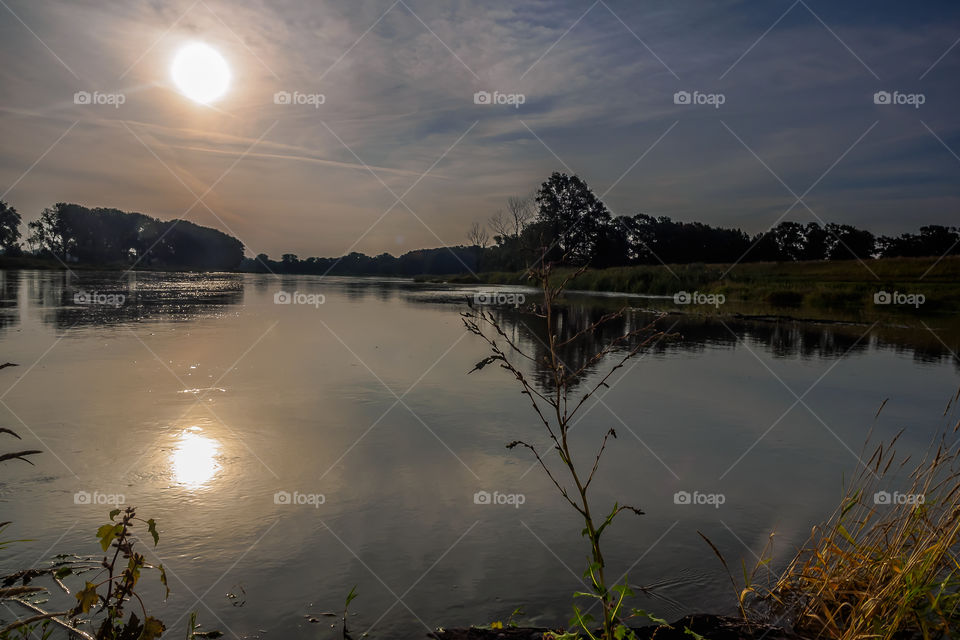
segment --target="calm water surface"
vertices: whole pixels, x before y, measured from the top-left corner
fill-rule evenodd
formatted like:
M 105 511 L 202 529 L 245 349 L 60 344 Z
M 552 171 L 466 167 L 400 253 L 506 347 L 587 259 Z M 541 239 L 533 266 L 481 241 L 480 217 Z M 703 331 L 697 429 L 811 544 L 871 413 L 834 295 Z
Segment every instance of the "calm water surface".
M 172 595 L 155 613 L 181 638 L 187 611 L 196 610 L 207 625 L 239 638 L 335 637 L 329 617 L 312 624 L 307 617 L 341 608 L 346 593 L 357 584 L 352 631 L 378 637 L 422 637 L 430 627 L 489 623 L 524 605 L 523 624 L 565 624 L 587 557 L 577 520 L 526 452 L 503 447 L 517 437 L 543 445 L 527 401 L 503 371 L 492 367 L 466 375 L 486 353 L 478 338 L 465 334 L 459 315 L 475 288 L 412 284 L 406 281 L 236 275 L 82 273 L 23 272 L 0 272 L 0 359 L 21 365 L 0 371 L 0 423 L 23 435 L 22 447 L 43 449 L 34 468 L 18 462 L 0 468 L 0 520 L 12 520 L 8 538 L 31 538 L 6 550 L 1 569 L 41 565 L 59 551 L 95 553 L 94 529 L 105 521 L 110 505 L 86 504 L 116 493 L 160 524 L 161 544 L 146 546 L 148 560 L 167 565 Z M 677 333 L 614 376 L 602 402 L 589 402 L 573 436 L 587 464 L 600 437 L 612 426 L 618 433 L 594 486 L 598 505 L 629 501 L 647 514 L 620 518 L 606 536 L 610 573 L 629 573 L 632 584 L 656 587 L 637 604 L 668 619 L 694 610 L 733 611 L 729 582 L 697 531 L 708 535 L 731 561 L 752 560 L 776 530 L 775 565 L 783 566 L 814 525 L 830 514 L 870 430 L 883 439 L 904 428 L 902 450 L 920 452 L 946 420 L 943 409 L 960 384 L 957 327 L 948 320 L 930 320 L 926 329 L 760 322 L 670 315 L 660 325 Z M 564 313 L 565 327 L 578 327 L 621 303 L 643 308 L 644 299 L 579 296 Z M 521 345 L 535 353 L 542 349 L 540 327 L 508 309 L 499 316 Z M 675 504 L 677 491 L 723 494 L 722 506 Z M 280 291 L 323 295 L 323 305 L 274 304 Z M 119 306 L 74 303 L 77 292 L 124 295 Z M 522 504 L 475 504 L 477 491 L 522 495 Z M 630 323 L 649 317 L 636 310 Z

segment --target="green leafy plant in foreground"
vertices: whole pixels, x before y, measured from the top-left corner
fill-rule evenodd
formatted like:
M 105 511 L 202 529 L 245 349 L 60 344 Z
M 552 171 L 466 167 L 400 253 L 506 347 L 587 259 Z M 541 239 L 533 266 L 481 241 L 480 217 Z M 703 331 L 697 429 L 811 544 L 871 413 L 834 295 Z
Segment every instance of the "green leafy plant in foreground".
M 134 527 L 143 527 L 157 545 L 159 537 L 155 521 L 138 518 L 134 507 L 110 511 L 110 521 L 99 528 L 96 534 L 102 551 L 109 553 L 100 560 L 60 554 L 49 567 L 22 570 L 4 577 L 0 591 L 0 599 L 11 600 L 36 614 L 17 620 L 0 630 L 0 638 L 11 638 L 33 623 L 43 620 L 67 629 L 73 635 L 96 640 L 150 640 L 160 637 L 165 628 L 161 621 L 147 613 L 146 605 L 136 589 L 142 570 L 153 569 L 158 570 L 161 583 L 169 594 L 165 570 L 162 565 L 154 567 L 134 548 L 137 540 L 133 532 Z M 44 587 L 30 586 L 32 580 L 44 576 L 50 578 L 68 594 L 70 590 L 63 581 L 69 576 L 84 576 L 84 586 L 74 594 L 76 606 L 64 611 L 46 611 L 25 597 L 48 591 Z M 101 614 L 103 618 L 94 636 L 80 629 L 80 622 L 93 623 Z M 142 619 L 135 611 L 126 616 L 127 604 L 136 600 Z
M 591 467 L 587 470 L 575 461 L 569 437 L 574 418 L 587 400 L 606 385 L 611 376 L 631 358 L 664 336 L 663 332 L 655 331 L 655 323 L 629 330 L 573 366 L 568 366 L 560 355 L 564 349 L 579 345 L 584 337 L 594 333 L 603 325 L 624 315 L 625 310 L 604 315 L 600 319 L 567 337 L 562 337 L 557 315 L 557 303 L 568 283 L 584 271 L 585 267 L 571 273 L 554 284 L 551 277 L 551 265 L 542 260 L 530 275 L 540 286 L 544 300 L 531 311 L 535 319 L 546 326 L 545 355 L 538 359 L 525 352 L 502 326 L 493 312 L 480 308 L 462 314 L 464 324 L 469 332 L 482 338 L 490 346 L 491 354 L 476 364 L 474 371 L 496 363 L 513 376 L 531 401 L 533 409 L 549 436 L 553 447 L 565 467 L 572 489 L 565 486 L 550 469 L 540 452 L 528 442 L 517 439 L 506 446 L 511 449 L 521 446 L 530 450 L 543 470 L 565 499 L 581 516 L 584 526 L 582 534 L 590 544 L 590 561 L 586 574 L 593 592 L 574 595 L 597 599 L 602 609 L 602 637 L 606 640 L 623 639 L 630 630 L 621 622 L 624 598 L 632 594 L 627 584 L 612 586 L 606 575 L 601 536 L 621 512 L 629 511 L 642 516 L 642 511 L 636 507 L 615 503 L 605 516 L 598 516 L 588 494 L 609 439 L 617 436 L 612 427 L 603 436 Z M 551 389 L 541 391 L 511 359 L 524 359 L 547 371 Z M 577 397 L 571 393 L 594 367 L 603 363 L 608 357 L 613 359 L 613 365 L 596 379 Z M 592 617 L 576 608 L 573 623 L 594 639 L 590 629 Z

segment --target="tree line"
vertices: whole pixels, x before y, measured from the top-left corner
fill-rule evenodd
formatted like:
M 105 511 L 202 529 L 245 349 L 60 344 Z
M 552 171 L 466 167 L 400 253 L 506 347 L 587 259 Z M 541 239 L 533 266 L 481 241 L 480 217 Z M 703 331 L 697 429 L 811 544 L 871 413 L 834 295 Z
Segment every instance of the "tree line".
M 227 271 L 236 269 L 244 258 L 244 246 L 239 240 L 216 229 L 200 226 L 185 220 L 164 221 L 139 213 L 132 213 L 110 208 L 89 208 L 76 204 L 58 203 L 43 210 L 38 219 L 27 224 L 26 253 L 36 257 L 53 259 L 63 264 L 76 263 L 103 266 L 129 266 Z M 25 251 L 21 244 L 21 216 L 14 207 L 0 200 L 0 246 L 6 256 L 15 257 L 24 255 Z
M 740 229 L 712 226 L 704 223 L 675 221 L 665 216 L 656 217 L 641 213 L 631 216 L 614 216 L 579 176 L 555 172 L 539 188 L 534 196 L 509 198 L 505 209 L 498 211 L 485 224 L 473 223 L 466 235 L 476 252 L 479 269 L 487 271 L 515 271 L 524 269 L 544 254 L 549 261 L 574 265 L 588 264 L 597 268 L 645 264 L 764 262 L 869 259 L 891 257 L 922 257 L 960 254 L 960 228 L 937 225 L 922 226 L 918 232 L 886 237 L 846 224 L 782 221 L 768 231 L 751 236 Z
M 742 230 L 648 215 L 614 216 L 580 177 L 555 171 L 531 196 L 508 198 L 506 206 L 483 223 L 473 222 L 466 236 L 469 244 L 411 251 L 396 257 L 386 252 L 372 257 L 355 251 L 339 258 L 301 257 L 287 252 L 277 261 L 264 254 L 245 259 L 243 243 L 226 233 L 181 220 L 164 221 L 142 214 L 101 207 L 90 209 L 77 204 L 59 203 L 43 210 L 39 218 L 27 224 L 26 251 L 31 255 L 104 266 L 134 264 L 142 268 L 172 268 L 280 273 L 399 276 L 464 274 L 485 271 L 522 271 L 544 256 L 551 262 L 574 265 L 589 264 L 596 268 L 648 264 L 816 261 L 960 255 L 960 228 L 937 225 L 920 226 L 919 232 L 886 237 L 848 224 L 782 221 L 769 230 L 751 236 Z M 15 208 L 0 200 L 0 248 L 6 256 L 23 255 L 21 217 Z

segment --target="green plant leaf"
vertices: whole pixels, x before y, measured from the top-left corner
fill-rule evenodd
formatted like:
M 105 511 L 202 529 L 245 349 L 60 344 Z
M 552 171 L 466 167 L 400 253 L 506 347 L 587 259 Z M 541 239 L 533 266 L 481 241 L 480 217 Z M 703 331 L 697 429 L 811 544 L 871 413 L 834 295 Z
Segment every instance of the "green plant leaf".
M 150 616 L 147 616 L 143 624 L 143 628 L 139 636 L 139 640 L 153 640 L 160 637 L 165 630 L 165 626 L 160 620 Z
M 166 590 L 164 598 L 165 600 L 169 597 L 170 591 L 168 584 L 166 572 L 163 564 L 160 564 L 158 568 L 159 570 L 161 583 L 162 583 Z M 194 611 L 193 615 L 194 619 L 196 614 Z
M 155 519 L 151 518 L 147 522 L 149 532 L 153 538 L 155 546 L 157 546 L 159 539 L 159 535 L 157 531 Z
M 100 544 L 103 551 L 107 550 L 114 539 L 122 533 L 123 529 L 123 525 L 119 524 L 106 524 L 97 529 L 97 537 L 100 541 Z
M 837 524 L 837 530 L 840 535 L 851 544 L 855 546 L 857 545 L 856 541 L 842 524 Z
M 95 584 L 86 581 L 84 589 L 77 592 L 75 596 L 79 603 L 78 606 L 83 613 L 89 613 L 90 609 L 98 602 L 98 596 Z
M 635 594 L 626 582 L 622 584 L 615 585 L 610 589 L 620 594 L 624 597 L 633 597 Z
M 659 625 L 670 627 L 669 623 L 666 619 L 660 618 L 641 609 L 634 608 L 632 611 L 632 614 L 637 617 L 645 618 Z

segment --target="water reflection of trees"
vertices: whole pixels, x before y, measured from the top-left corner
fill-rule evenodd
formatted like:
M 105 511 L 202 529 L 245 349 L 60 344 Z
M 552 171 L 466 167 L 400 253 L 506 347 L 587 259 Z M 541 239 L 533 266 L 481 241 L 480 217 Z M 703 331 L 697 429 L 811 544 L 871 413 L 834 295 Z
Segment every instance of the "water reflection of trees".
M 933 330 L 899 327 L 872 327 L 861 324 L 825 324 L 790 321 L 775 322 L 731 317 L 705 317 L 670 314 L 659 319 L 656 328 L 671 335 L 650 345 L 647 351 L 656 354 L 671 352 L 701 352 L 713 348 L 736 348 L 741 342 L 760 353 L 768 353 L 779 358 L 833 359 L 879 349 L 912 356 L 917 362 L 934 363 L 952 360 L 960 372 L 960 362 L 954 354 L 960 352 L 960 328 Z M 621 317 L 615 318 L 560 350 L 565 366 L 575 370 L 587 363 L 591 357 L 612 341 L 638 327 L 647 325 L 658 317 L 655 313 L 630 310 Z M 504 307 L 491 310 L 509 338 L 536 361 L 541 363 L 548 353 L 548 336 L 544 320 L 526 310 Z M 611 310 L 601 305 L 576 304 L 557 308 L 557 334 L 561 342 L 594 323 Z M 536 367 L 532 374 L 540 388 L 551 389 L 553 384 L 544 367 Z M 584 372 L 589 376 L 592 367 Z
M 74 326 L 107 325 L 156 318 L 178 321 L 188 320 L 214 312 L 219 308 L 240 304 L 243 300 L 243 276 L 239 274 L 133 272 L 129 274 L 97 272 L 81 272 L 73 273 L 58 271 L 54 272 L 23 272 L 22 276 L 27 292 L 28 304 L 38 308 L 43 322 L 64 330 Z M 77 303 L 76 294 L 110 296 L 114 304 Z
M 6 271 L 0 270 L 0 335 L 19 324 L 20 320 L 19 307 L 19 295 L 21 279 L 21 273 L 18 271 Z

